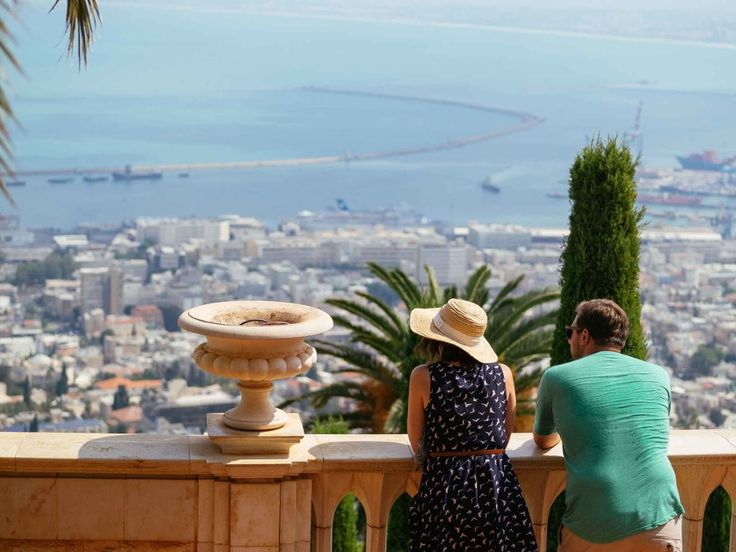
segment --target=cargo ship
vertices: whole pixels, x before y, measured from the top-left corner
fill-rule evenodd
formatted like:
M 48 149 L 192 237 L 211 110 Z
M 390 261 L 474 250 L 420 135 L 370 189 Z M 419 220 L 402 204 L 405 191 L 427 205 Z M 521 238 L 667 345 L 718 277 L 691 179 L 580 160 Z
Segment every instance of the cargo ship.
M 638 194 L 638 202 L 645 204 L 653 204 L 677 206 L 695 207 L 700 205 L 702 200 L 699 196 L 689 195 L 670 194 L 666 193 L 661 195 L 649 194 Z
M 87 175 L 83 177 L 83 182 L 93 183 L 108 181 L 109 177 L 102 175 Z
M 130 165 L 126 165 L 125 169 L 121 171 L 114 171 L 112 174 L 113 180 L 118 181 L 148 180 L 157 180 L 162 178 L 162 172 L 158 171 L 134 171 Z
M 491 177 L 486 177 L 480 184 L 482 189 L 494 193 L 500 193 L 500 188 L 493 183 Z
M 736 160 L 736 156 L 732 156 L 719 161 L 717 152 L 713 150 L 706 150 L 701 153 L 692 153 L 687 156 L 676 156 L 682 168 L 690 170 L 705 171 L 716 171 L 720 172 L 734 169 L 732 165 Z

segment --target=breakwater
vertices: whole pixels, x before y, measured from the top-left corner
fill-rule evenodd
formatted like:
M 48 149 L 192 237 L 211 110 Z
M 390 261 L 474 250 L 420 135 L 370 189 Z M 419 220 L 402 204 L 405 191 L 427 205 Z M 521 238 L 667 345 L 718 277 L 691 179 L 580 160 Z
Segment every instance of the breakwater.
M 451 139 L 440 143 L 379 151 L 350 153 L 336 155 L 205 163 L 181 163 L 146 165 L 132 165 L 131 170 L 136 171 L 182 172 L 215 170 L 241 170 L 320 165 L 367 161 L 414 155 L 461 148 L 474 144 L 496 139 L 533 128 L 544 120 L 530 113 L 479 104 L 448 99 L 390 94 L 355 90 L 320 87 L 302 87 L 300 90 L 310 93 L 344 95 L 404 102 L 429 104 L 495 114 L 509 117 L 517 120 L 514 124 L 482 133 Z M 107 173 L 123 170 L 122 167 L 100 166 L 96 167 L 72 168 L 67 167 L 36 169 L 20 169 L 15 172 L 15 176 L 52 175 L 78 175 Z

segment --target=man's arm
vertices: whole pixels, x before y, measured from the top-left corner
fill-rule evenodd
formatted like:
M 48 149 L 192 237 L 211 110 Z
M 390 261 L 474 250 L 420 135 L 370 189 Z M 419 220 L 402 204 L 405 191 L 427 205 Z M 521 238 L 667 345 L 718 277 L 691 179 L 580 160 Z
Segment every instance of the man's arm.
M 546 449 L 552 448 L 560 442 L 560 437 L 558 433 L 554 433 L 547 435 L 541 435 L 535 432 L 534 431 L 533 437 L 536 444 L 539 448 Z
M 541 379 L 538 391 L 535 415 L 533 438 L 537 446 L 543 449 L 548 449 L 553 447 L 560 442 L 560 437 L 556 429 L 552 405 L 552 382 L 549 374 L 545 373 Z

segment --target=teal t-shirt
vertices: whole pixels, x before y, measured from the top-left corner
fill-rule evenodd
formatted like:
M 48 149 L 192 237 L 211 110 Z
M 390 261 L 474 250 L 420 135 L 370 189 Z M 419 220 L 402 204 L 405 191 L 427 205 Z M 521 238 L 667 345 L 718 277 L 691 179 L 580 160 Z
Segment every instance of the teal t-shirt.
M 669 432 L 670 387 L 668 376 L 662 367 L 613 352 L 599 352 L 568 363 L 552 367 L 545 372 L 539 385 L 534 431 L 541 435 L 560 433 L 567 471 L 566 510 L 562 522 L 573 533 L 593 543 L 609 543 L 662 525 L 684 511 L 679 499 L 675 476 L 667 455 Z

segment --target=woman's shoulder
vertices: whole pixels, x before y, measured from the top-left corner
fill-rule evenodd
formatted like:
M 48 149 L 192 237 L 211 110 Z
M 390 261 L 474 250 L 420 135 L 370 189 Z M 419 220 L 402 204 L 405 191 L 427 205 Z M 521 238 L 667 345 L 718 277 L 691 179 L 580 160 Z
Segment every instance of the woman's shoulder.
M 426 364 L 421 364 L 412 369 L 410 376 L 410 382 L 417 380 L 421 380 L 428 379 L 430 374 L 430 365 Z
M 506 365 L 502 363 L 494 363 L 501 369 L 504 379 L 513 381 L 513 373 L 510 368 Z

